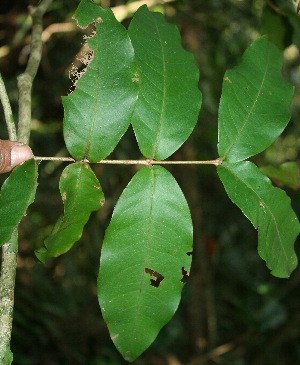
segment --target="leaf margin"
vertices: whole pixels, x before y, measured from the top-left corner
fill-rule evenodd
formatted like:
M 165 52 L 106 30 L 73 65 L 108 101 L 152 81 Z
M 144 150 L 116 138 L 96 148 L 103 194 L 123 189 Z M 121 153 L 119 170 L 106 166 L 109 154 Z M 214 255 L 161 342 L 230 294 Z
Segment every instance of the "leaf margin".
M 283 190 L 273 186 L 269 178 L 264 175 L 255 164 L 249 161 L 241 161 L 234 163 L 228 163 L 223 161 L 222 165 L 217 167 L 217 173 L 224 186 L 225 190 L 231 201 L 241 209 L 243 213 L 251 222 L 258 231 L 258 252 L 260 256 L 266 263 L 267 267 L 271 270 L 271 274 L 280 278 L 287 278 L 296 267 L 298 262 L 294 247 L 295 241 L 300 232 L 300 223 L 295 213 L 291 207 L 291 200 Z M 272 257 L 272 251 L 267 247 L 269 243 L 263 244 L 260 233 L 265 227 L 260 224 L 266 210 L 267 205 L 265 200 L 270 199 L 269 204 L 273 204 L 272 201 L 276 195 L 284 202 L 285 208 L 291 216 L 290 224 L 294 223 L 293 230 L 289 228 L 289 233 L 292 237 L 289 237 L 289 244 L 287 248 L 288 253 L 285 254 L 286 258 L 286 267 L 279 267 L 285 264 L 276 263 L 276 256 Z M 252 190 L 257 199 L 256 206 L 257 214 L 249 212 L 245 206 L 245 202 L 249 201 L 249 191 L 247 194 L 247 200 L 243 200 L 238 192 L 238 188 L 231 188 L 230 185 L 233 179 L 239 180 L 243 183 L 245 178 L 245 185 L 248 189 Z M 267 192 L 260 196 L 252 187 L 250 183 L 257 183 L 259 188 L 263 189 Z M 267 193 L 272 194 L 272 199 L 266 197 Z M 279 236 L 281 228 L 276 228 Z M 280 220 L 278 225 L 283 224 Z M 285 252 L 285 247 L 281 249 Z M 241 197 L 242 201 L 238 201 Z M 276 219 L 272 217 L 274 221 Z

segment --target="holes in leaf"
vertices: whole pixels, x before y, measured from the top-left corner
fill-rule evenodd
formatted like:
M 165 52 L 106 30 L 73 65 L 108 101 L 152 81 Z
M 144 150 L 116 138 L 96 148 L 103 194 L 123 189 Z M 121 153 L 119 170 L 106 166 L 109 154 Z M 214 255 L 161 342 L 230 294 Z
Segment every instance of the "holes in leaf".
M 71 71 L 70 69 L 69 76 L 73 85 L 71 86 L 70 93 L 72 93 L 76 88 L 78 82 L 81 78 L 86 72 L 88 68 L 94 57 L 94 52 L 93 50 L 89 48 L 87 43 L 85 43 L 80 55 L 77 59 L 78 62 L 79 60 L 79 65 L 72 64 Z
M 188 256 L 192 256 L 193 252 L 192 251 L 190 252 L 186 252 L 187 257 Z
M 148 268 L 145 268 L 145 273 L 150 275 L 150 276 L 154 278 L 151 278 L 150 281 L 150 285 L 157 288 L 158 287 L 159 287 L 164 278 L 164 276 L 157 272 Z
M 188 271 L 187 272 L 183 266 L 181 270 L 182 272 L 182 277 L 180 281 L 184 284 L 188 281 L 189 275 L 190 273 Z
M 86 27 L 80 27 L 86 30 L 87 34 L 83 36 L 84 41 L 82 49 L 80 53 L 79 57 L 77 57 L 74 63 L 73 63 L 69 72 L 69 77 L 72 81 L 72 85 L 69 91 L 70 95 L 76 88 L 78 82 L 81 78 L 87 71 L 89 66 L 94 58 L 94 51 L 89 47 L 88 40 L 96 36 L 96 25 L 103 22 L 101 18 L 97 18 L 97 19 Z

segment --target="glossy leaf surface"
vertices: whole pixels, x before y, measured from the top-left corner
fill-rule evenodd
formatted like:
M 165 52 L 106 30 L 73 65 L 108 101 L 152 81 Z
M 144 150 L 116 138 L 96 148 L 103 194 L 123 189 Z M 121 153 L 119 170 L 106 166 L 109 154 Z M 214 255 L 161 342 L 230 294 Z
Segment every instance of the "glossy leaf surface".
M 96 33 L 86 41 L 93 52 L 83 57 L 88 65 L 86 71 L 81 77 L 77 76 L 76 89 L 68 96 L 62 98 L 65 112 L 64 121 L 64 136 L 67 147 L 71 155 L 78 160 L 86 158 L 91 162 L 96 162 L 106 157 L 111 153 L 130 124 L 130 119 L 137 96 L 137 84 L 135 76 L 134 52 L 126 30 L 115 18 L 110 8 L 103 9 L 89 0 L 82 0 L 75 14 L 79 26 L 85 27 L 94 21 Z
M 290 118 L 290 105 L 293 94 L 293 87 L 284 80 L 281 74 L 282 62 L 278 49 L 264 37 L 263 37 L 256 40 L 244 53 L 241 63 L 235 68 L 226 72 L 224 77 L 222 93 L 219 110 L 219 142 L 218 146 L 219 156 L 229 162 L 236 162 L 241 161 L 264 150 L 282 133 Z
M 37 165 L 34 160 L 28 160 L 21 165 L 17 166 L 3 184 L 0 195 L 0 245 L 2 245 L 10 239 L 14 230 L 25 214 L 29 205 L 34 201 L 37 185 L 37 175 L 38 177 Z
M 136 12 L 128 30 L 135 51 L 139 82 L 139 94 L 132 121 L 136 137 L 142 154 L 147 158 L 164 159 L 168 157 L 184 143 L 191 133 L 197 121 L 201 102 L 201 94 L 198 88 L 199 72 L 194 62 L 193 55 L 184 50 L 181 46 L 181 39 L 177 27 L 166 22 L 162 14 L 149 12 L 146 6 L 142 6 Z
M 190 269 L 192 245 L 192 224 L 189 209 L 183 194 L 173 176 L 166 170 L 158 165 L 151 168 L 145 167 L 136 174 L 122 194 L 116 206 L 109 226 L 106 232 L 101 255 L 98 289 L 99 300 L 103 316 L 107 324 L 113 341 L 126 360 L 132 361 L 142 353 L 153 341 L 162 327 L 170 320 L 178 306 L 183 285 L 182 277 L 187 275 Z
M 90 168 L 88 164 L 78 163 L 70 165 L 64 169 L 60 179 L 60 190 L 64 204 L 64 213 L 57 222 L 50 236 L 45 241 L 45 247 L 40 250 L 36 251 L 36 255 L 41 261 L 45 261 L 46 258 L 58 256 L 68 251 L 81 237 L 84 225 L 86 224 L 92 211 L 96 211 L 102 207 L 104 203 L 104 196 L 98 180 Z
M 290 199 L 283 190 L 273 187 L 270 181 L 253 163 L 247 161 L 232 164 L 223 162 L 222 166 L 218 166 L 218 173 L 227 193 L 232 201 L 241 209 L 246 216 L 258 230 L 258 251 L 261 258 L 265 260 L 267 266 L 271 271 L 274 276 L 283 278 L 288 277 L 295 268 L 297 264 L 297 258 L 294 249 L 294 242 L 300 231 L 300 224 L 294 212 L 291 207 Z

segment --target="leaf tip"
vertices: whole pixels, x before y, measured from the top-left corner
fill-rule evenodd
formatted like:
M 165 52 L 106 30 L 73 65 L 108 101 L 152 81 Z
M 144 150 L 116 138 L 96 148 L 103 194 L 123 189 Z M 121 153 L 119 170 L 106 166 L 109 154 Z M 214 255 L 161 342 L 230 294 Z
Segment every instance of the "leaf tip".
M 45 263 L 45 262 L 47 258 L 47 250 L 44 246 L 43 248 L 36 250 L 35 249 L 35 254 L 37 258 L 41 263 Z

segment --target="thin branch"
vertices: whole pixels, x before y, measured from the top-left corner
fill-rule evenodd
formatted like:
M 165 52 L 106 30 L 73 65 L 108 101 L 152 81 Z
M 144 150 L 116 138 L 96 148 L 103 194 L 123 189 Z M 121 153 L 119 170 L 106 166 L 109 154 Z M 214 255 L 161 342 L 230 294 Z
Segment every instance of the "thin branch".
M 277 13 L 280 15 L 285 16 L 287 16 L 287 14 L 277 6 L 270 0 L 267 0 L 267 4 Z
M 12 354 L 10 350 L 10 344 L 12 325 L 14 298 L 14 292 L 17 258 L 17 248 L 18 244 L 17 242 L 18 238 L 17 229 L 15 229 L 9 243 L 5 243 L 2 247 L 2 259 L 0 283 L 0 354 L 0 364 L 10 364 L 10 360 L 12 360 Z
M 33 158 L 37 161 L 50 161 L 67 162 L 76 162 L 76 160 L 70 157 L 46 157 L 36 156 Z
M 0 357 L 0 364 L 10 364 L 12 361 L 12 354 L 10 350 L 10 344 L 12 325 L 15 280 L 17 252 L 17 230 L 15 230 L 11 238 L 10 242 L 6 243 L 2 246 L 2 259 L 0 281 Z M 0 73 L 0 99 L 2 104 L 7 127 L 9 138 L 11 141 L 17 140 L 16 130 L 11 107 L 4 83 Z
M 43 30 L 42 37 L 42 41 L 45 43 L 49 41 L 53 34 L 58 33 L 62 33 L 78 31 L 78 28 L 74 22 L 66 22 L 64 23 L 54 23 L 50 25 L 45 29 Z
M 112 12 L 113 11 L 116 18 L 119 22 L 121 22 L 135 13 L 139 7 L 145 4 L 150 8 L 156 6 L 154 5 L 169 3 L 175 1 L 173 0 L 140 0 L 124 5 L 120 5 L 113 7 L 112 8 Z
M 19 98 L 19 121 L 18 136 L 16 136 L 15 130 L 12 125 L 13 122 L 11 110 L 8 106 L 9 102 L 7 102 L 4 97 L 5 108 L 4 105 L 6 122 L 9 123 L 8 129 L 10 135 L 10 139 L 16 139 L 27 144 L 29 140 L 31 125 L 31 95 L 32 83 L 37 71 L 41 57 L 42 39 L 41 41 L 42 27 L 42 18 L 49 5 L 51 4 L 52 0 L 42 0 L 37 8 L 31 8 L 31 13 L 33 17 L 33 22 L 31 48 L 31 53 L 25 73 L 18 78 Z M 10 344 L 12 327 L 14 300 L 14 293 L 16 269 L 17 265 L 18 239 L 17 228 L 16 228 L 9 242 L 5 243 L 2 247 L 2 258 L 0 282 L 0 364 L 10 365 L 12 361 L 12 354 L 10 350 Z M 4 95 L 2 89 L 1 94 Z
M 5 119 L 10 140 L 15 141 L 17 140 L 16 128 L 15 125 L 12 111 L 9 99 L 7 93 L 5 85 L 1 73 L 0 75 L 0 98 L 3 108 Z
M 198 161 L 160 161 L 149 159 L 144 160 L 102 160 L 94 163 L 99 164 L 106 164 L 129 165 L 148 165 L 146 166 L 155 165 L 211 165 L 220 166 L 222 163 L 221 159 L 210 160 Z M 71 162 L 76 162 L 76 160 L 70 157 L 47 157 L 35 156 L 34 159 L 38 161 L 50 161 Z M 82 162 L 90 163 L 86 158 Z
M 25 72 L 18 77 L 19 101 L 19 113 L 18 136 L 18 140 L 24 143 L 28 144 L 29 140 L 31 125 L 31 96 L 32 84 L 37 72 L 40 63 L 42 50 L 42 34 L 43 30 L 42 25 L 42 19 L 45 12 L 52 2 L 52 0 L 42 0 L 37 8 L 29 8 L 33 21 L 32 29 L 31 52 Z

